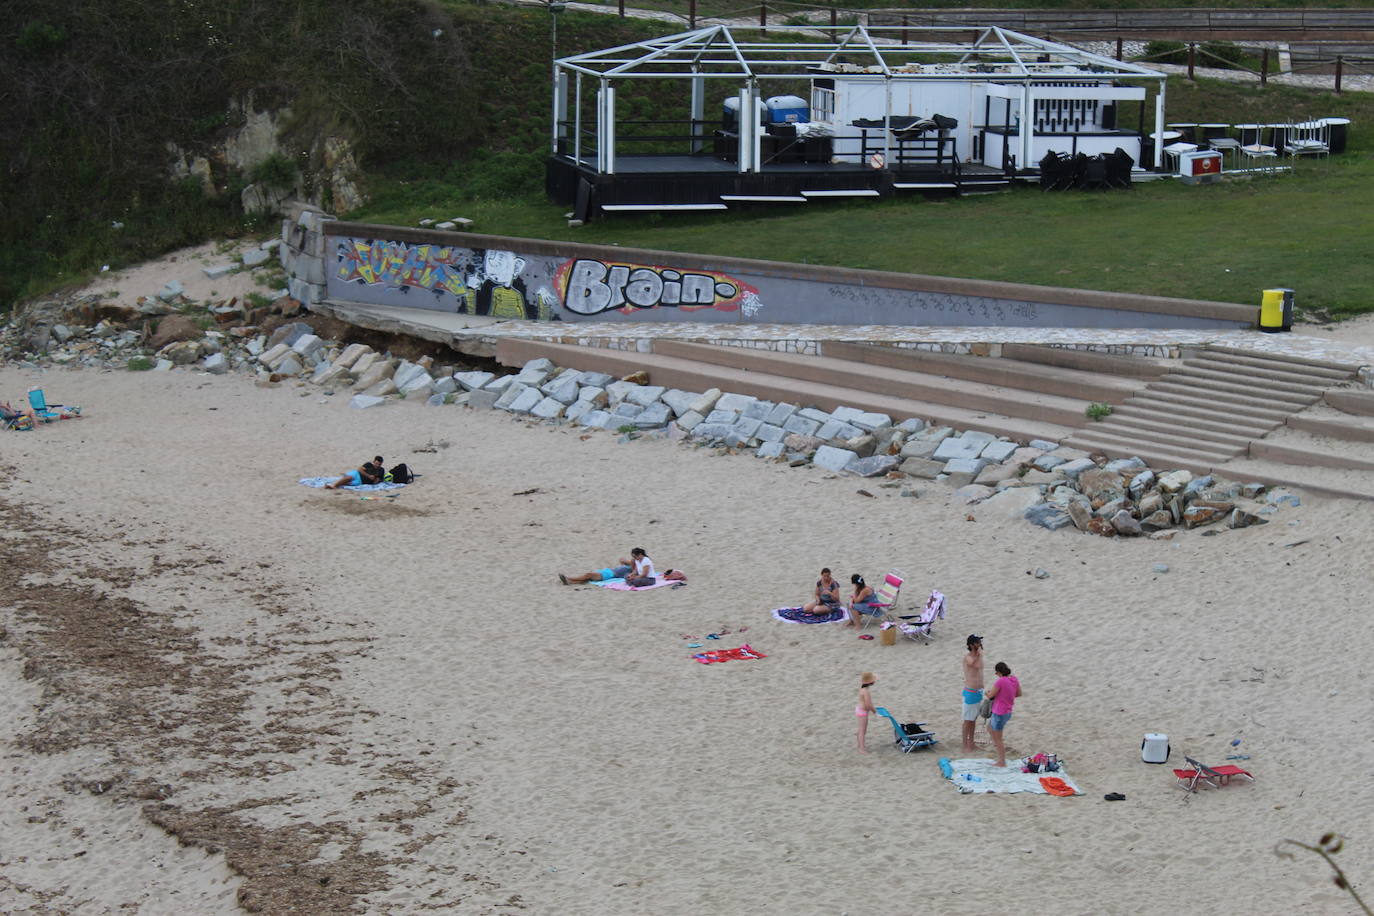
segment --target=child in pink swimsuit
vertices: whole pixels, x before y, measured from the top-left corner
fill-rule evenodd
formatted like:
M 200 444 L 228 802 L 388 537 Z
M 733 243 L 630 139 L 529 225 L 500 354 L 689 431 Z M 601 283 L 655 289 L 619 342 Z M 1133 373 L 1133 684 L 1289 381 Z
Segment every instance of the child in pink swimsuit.
M 876 682 L 876 676 L 870 672 L 864 672 L 861 676 L 861 686 L 859 692 L 858 703 L 855 708 L 855 714 L 858 719 L 857 745 L 860 752 L 867 753 L 865 740 L 868 717 L 876 712 L 869 688 Z

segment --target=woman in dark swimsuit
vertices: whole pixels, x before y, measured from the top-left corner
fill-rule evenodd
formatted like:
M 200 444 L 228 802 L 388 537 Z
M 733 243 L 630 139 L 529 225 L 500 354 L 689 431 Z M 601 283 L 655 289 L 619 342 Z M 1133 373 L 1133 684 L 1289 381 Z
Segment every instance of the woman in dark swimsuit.
M 816 600 L 805 605 L 803 609 L 807 614 L 819 614 L 842 609 L 839 595 L 840 586 L 837 580 L 833 579 L 829 568 L 822 568 L 821 573 L 821 578 L 816 582 L 815 595 Z

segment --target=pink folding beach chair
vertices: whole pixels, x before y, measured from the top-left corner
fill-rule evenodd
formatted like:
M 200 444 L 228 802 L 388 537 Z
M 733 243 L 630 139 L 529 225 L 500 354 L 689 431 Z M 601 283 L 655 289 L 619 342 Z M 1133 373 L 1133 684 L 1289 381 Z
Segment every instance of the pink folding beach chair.
M 930 595 L 921 614 L 901 617 L 898 626 L 901 633 L 909 639 L 930 642 L 931 631 L 936 620 L 945 618 L 947 610 L 946 597 L 939 590 L 933 590 Z
M 896 603 L 905 578 L 899 571 L 893 570 L 888 573 L 875 591 L 874 600 L 869 604 L 861 609 L 861 628 L 865 628 L 871 621 L 891 619 L 891 614 L 896 608 Z

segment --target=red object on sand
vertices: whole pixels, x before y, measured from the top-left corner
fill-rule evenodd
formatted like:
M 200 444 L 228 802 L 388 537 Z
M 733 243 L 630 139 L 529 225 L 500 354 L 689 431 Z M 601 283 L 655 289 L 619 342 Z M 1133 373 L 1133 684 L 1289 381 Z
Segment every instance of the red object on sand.
M 746 644 L 738 648 L 721 650 L 714 650 L 696 654 L 691 657 L 703 664 L 711 664 L 733 660 L 743 660 L 767 657 L 763 654 L 753 649 L 750 645 Z

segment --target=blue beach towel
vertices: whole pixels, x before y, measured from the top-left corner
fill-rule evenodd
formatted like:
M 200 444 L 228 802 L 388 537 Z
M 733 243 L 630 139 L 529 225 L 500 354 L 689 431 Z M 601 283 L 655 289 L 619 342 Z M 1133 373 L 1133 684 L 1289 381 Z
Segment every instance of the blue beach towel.
M 370 484 L 357 486 L 347 485 L 339 489 L 354 491 L 377 491 L 390 490 L 402 488 L 407 485 L 393 482 L 382 482 L 384 483 Z M 315 477 L 300 479 L 299 484 L 314 488 L 324 488 L 338 478 L 338 476 L 329 476 L 327 477 Z

